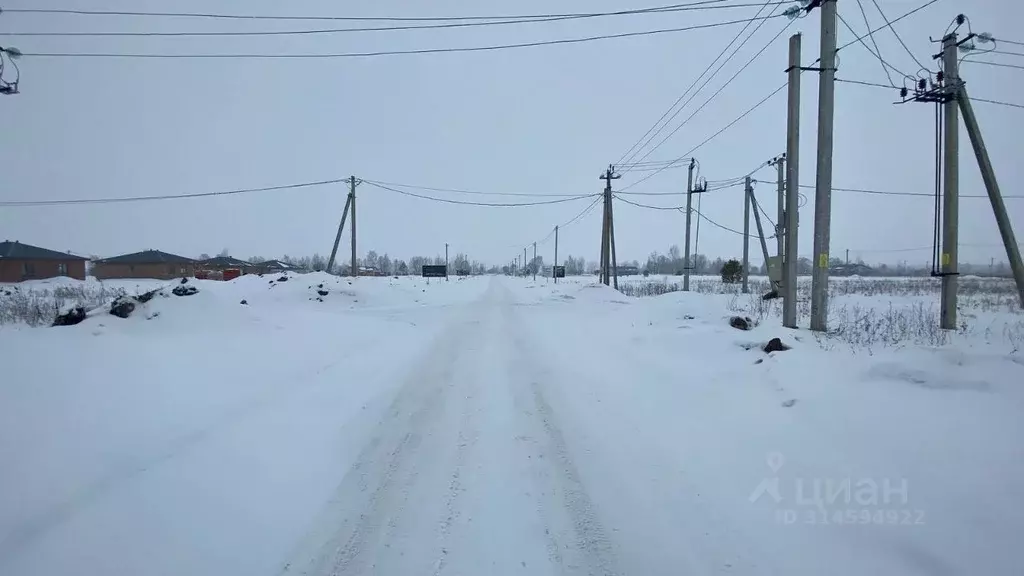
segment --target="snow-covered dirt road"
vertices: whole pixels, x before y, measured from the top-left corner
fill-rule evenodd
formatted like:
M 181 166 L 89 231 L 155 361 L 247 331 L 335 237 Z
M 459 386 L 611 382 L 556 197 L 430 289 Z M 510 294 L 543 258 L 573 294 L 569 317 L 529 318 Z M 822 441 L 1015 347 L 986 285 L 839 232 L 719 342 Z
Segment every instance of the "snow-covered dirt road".
M 0 574 L 381 575 L 573 574 L 626 575 L 1008 574 L 1017 572 L 1016 535 L 1024 532 L 1024 512 L 1014 503 L 1024 472 L 1019 439 L 1024 431 L 1024 361 L 989 349 L 912 349 L 858 356 L 822 350 L 806 337 L 766 325 L 745 333 L 726 326 L 728 312 L 691 293 L 635 301 L 600 285 L 489 277 L 428 284 L 421 280 L 362 279 L 352 284 L 328 277 L 319 289 L 311 275 L 271 286 L 257 279 L 201 284 L 198 296 L 157 300 L 142 318 L 93 318 L 74 328 L 0 331 L 4 364 L 18 379 L 0 383 Z M 757 346 L 780 333 L 795 349 L 766 356 Z M 38 358 L 62 350 L 46 370 L 38 370 Z M 321 302 L 308 298 L 306 286 L 331 293 Z

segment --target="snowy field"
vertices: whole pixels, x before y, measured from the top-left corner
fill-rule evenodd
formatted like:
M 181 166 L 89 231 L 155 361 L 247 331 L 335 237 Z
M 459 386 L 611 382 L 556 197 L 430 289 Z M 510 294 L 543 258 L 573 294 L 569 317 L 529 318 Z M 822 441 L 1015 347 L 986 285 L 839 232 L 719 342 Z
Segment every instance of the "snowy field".
M 1018 490 L 1024 482 L 1024 353 L 1017 353 L 1021 312 L 996 289 L 962 297 L 964 329 L 931 342 L 924 324 L 899 324 L 936 306 L 937 295 L 913 284 L 903 293 L 836 293 L 830 318 L 838 332 L 822 339 L 781 328 L 775 311 L 729 287 L 641 298 L 627 296 L 580 277 L 561 282 L 495 277 L 443 280 L 338 277 L 311 275 L 246 277 L 230 282 L 191 281 L 200 291 L 192 296 L 157 295 L 124 320 L 98 311 L 77 326 L 48 328 L 7 321 L 0 333 L 0 575 L 107 574 L 271 575 L 286 574 L 589 574 L 908 575 L 1020 573 L 1018 541 L 1024 525 Z M 143 292 L 172 282 L 71 285 L 70 290 Z M 728 327 L 728 317 L 739 312 L 759 323 L 749 332 Z M 759 347 L 776 336 L 793 349 L 766 354 Z M 863 320 L 887 316 L 892 319 L 879 330 Z M 32 292 L 56 287 L 39 283 L 19 288 Z M 920 336 L 896 341 L 890 330 Z

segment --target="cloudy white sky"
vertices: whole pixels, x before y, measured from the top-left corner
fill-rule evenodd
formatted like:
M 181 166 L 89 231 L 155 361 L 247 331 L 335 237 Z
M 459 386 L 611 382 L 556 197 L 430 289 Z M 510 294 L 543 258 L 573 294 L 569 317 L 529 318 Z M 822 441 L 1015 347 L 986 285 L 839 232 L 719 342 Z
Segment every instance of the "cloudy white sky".
M 487 52 L 335 59 L 144 59 L 28 57 L 21 59 L 21 94 L 0 98 L 0 202 L 188 194 L 348 177 L 435 187 L 521 193 L 590 194 L 602 190 L 598 175 L 646 131 L 743 27 L 737 26 L 577 44 Z M 193 256 L 228 248 L 235 257 L 328 254 L 347 189 L 338 184 L 316 188 L 197 199 L 78 206 L 0 207 L 0 237 L 58 249 L 105 256 L 151 248 Z M 0 37 L 0 43 L 26 52 L 203 53 L 338 53 L 515 43 L 695 25 L 752 17 L 758 6 L 478 28 L 264 37 Z M 491 208 L 444 204 L 402 196 L 364 184 L 358 190 L 359 248 L 400 257 L 443 252 L 444 242 L 476 259 L 503 264 L 585 208 L 587 201 L 533 207 Z M 933 189 L 934 108 L 926 104 L 892 105 L 896 91 L 841 83 L 836 90 L 834 186 L 929 193 Z M 580 0 L 497 2 L 383 0 L 274 2 L 266 0 L 94 1 L 89 10 L 190 11 L 278 15 L 383 16 L 447 16 L 624 10 L 658 5 L 651 0 Z M 868 195 L 835 191 L 831 254 L 885 262 L 930 260 L 929 250 L 893 252 L 931 244 L 932 202 L 929 198 Z M 818 56 L 819 14 L 798 20 L 714 100 L 646 159 L 663 160 L 681 156 L 785 82 L 788 32 L 802 32 L 805 64 Z M 785 90 L 694 153 L 709 181 L 739 176 L 785 150 L 785 96 Z M 359 26 L 350 22 L 256 22 L 167 18 L 107 17 L 0 13 L 0 32 L 289 30 Z M 942 0 L 894 25 L 913 53 L 931 68 L 935 43 L 958 12 L 969 16 L 974 31 L 1023 42 L 1024 6 L 1014 0 Z M 649 252 L 683 244 L 684 214 L 615 204 L 618 257 L 643 261 Z M 1024 132 L 1024 109 L 977 103 L 976 109 L 1004 195 L 1022 195 L 1019 134 Z M 1005 260 L 987 199 L 961 201 L 961 261 Z M 962 71 L 972 96 L 1024 104 L 1024 70 L 965 63 Z M 768 21 L 662 134 L 673 129 L 788 23 L 785 18 Z M 817 75 L 805 73 L 802 94 L 801 183 L 814 184 Z M 600 236 L 599 210 L 561 232 L 559 253 L 596 259 Z M 887 84 L 880 61 L 858 44 L 841 51 L 838 77 Z M 701 211 L 722 225 L 742 229 L 741 188 L 706 194 Z M 699 252 L 726 257 L 741 254 L 742 237 L 703 224 Z M 887 29 L 875 34 L 883 56 L 897 68 L 912 74 L 918 67 Z M 675 193 L 686 189 L 686 170 L 666 170 L 629 190 Z M 961 137 L 961 193 L 985 194 L 965 132 Z M 83 8 L 70 0 L 6 0 L 1 8 Z M 802 210 L 801 255 L 811 252 L 813 190 L 804 190 L 809 202 Z M 774 169 L 765 169 L 756 188 L 770 214 L 775 215 Z M 878 0 L 887 16 L 894 19 L 926 0 Z M 838 10 L 859 33 L 867 30 L 856 1 L 845 0 Z M 1019 236 L 1024 234 L 1024 199 L 1006 200 Z M 427 193 L 454 199 L 490 202 L 530 199 Z M 632 197 L 661 207 L 683 204 L 683 197 Z M 1024 56 L 990 55 L 983 59 L 1024 67 Z M 883 23 L 872 1 L 863 2 L 873 28 Z M 631 172 L 615 184 L 628 187 L 645 173 Z M 840 24 L 840 45 L 855 37 Z M 1024 46 L 1000 45 L 1002 50 L 1024 53 Z M 550 259 L 551 242 L 540 248 Z

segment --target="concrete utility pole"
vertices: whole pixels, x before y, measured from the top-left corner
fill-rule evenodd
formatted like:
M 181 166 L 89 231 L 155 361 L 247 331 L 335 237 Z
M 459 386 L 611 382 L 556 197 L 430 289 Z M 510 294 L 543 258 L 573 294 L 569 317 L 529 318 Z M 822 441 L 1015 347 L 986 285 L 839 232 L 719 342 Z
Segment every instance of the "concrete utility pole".
M 346 196 L 346 202 L 340 222 L 327 267 L 327 272 L 330 274 L 334 266 L 338 248 L 347 216 L 349 212 L 352 199 L 351 193 Z
M 791 36 L 789 44 L 788 89 L 786 171 L 785 234 L 782 284 L 783 306 L 783 327 L 797 329 L 797 270 L 798 246 L 799 171 L 800 102 L 801 56 L 801 33 Z
M 946 100 L 943 105 L 943 128 L 944 134 L 943 163 L 943 197 L 941 271 L 940 328 L 954 330 L 957 326 L 958 252 L 958 203 L 959 145 L 958 141 L 959 119 L 957 98 L 959 82 L 957 52 L 957 34 L 953 32 L 943 38 L 943 50 L 942 55 L 944 82 Z
M 523 272 L 524 278 L 528 272 L 527 263 L 527 248 L 524 247 L 523 260 Z
M 692 267 L 691 260 L 691 249 L 690 241 L 692 206 L 693 182 L 693 177 L 695 165 L 695 159 L 691 158 L 688 171 L 687 192 L 687 198 L 685 226 L 683 286 L 683 291 L 689 291 L 689 287 L 690 271 Z
M 849 264 L 849 249 L 846 249 L 845 252 L 846 252 L 846 256 L 845 261 L 848 266 Z
M 769 255 L 765 236 L 760 217 L 760 211 L 761 209 L 753 192 L 753 188 L 750 184 L 750 178 L 748 175 L 746 186 L 746 192 L 749 197 L 749 201 L 753 206 L 753 213 L 765 266 L 767 272 Z
M 748 175 L 745 180 L 744 207 L 743 243 L 742 278 L 742 293 L 748 293 L 749 289 L 748 282 L 749 278 L 749 232 L 751 200 L 750 189 L 750 178 Z
M 537 246 L 535 241 L 533 244 L 533 265 L 532 263 L 533 280 L 536 281 L 537 269 Z
M 350 192 L 351 224 L 351 273 L 352 277 L 357 277 L 359 268 L 357 261 L 357 247 L 356 224 L 356 191 L 357 181 L 354 175 L 350 177 Z
M 836 25 L 837 19 L 836 0 L 821 0 L 821 26 L 818 116 L 818 130 L 814 230 L 814 262 L 812 282 L 811 317 L 810 327 L 813 331 L 827 331 L 827 318 L 831 205 L 834 112 L 834 92 L 836 65 Z
M 785 224 L 785 153 L 773 161 L 777 169 L 777 222 L 775 232 L 777 243 L 777 254 L 780 266 L 782 266 L 785 247 L 785 235 L 784 237 Z
M 449 260 L 449 254 L 448 256 L 449 244 L 445 242 L 445 273 L 446 271 L 445 278 L 447 282 L 449 274 L 448 272 Z
M 971 142 L 996 219 L 998 228 L 1003 242 L 1018 292 L 1021 307 L 1024 308 L 1024 265 L 1016 239 L 984 141 L 975 115 L 964 85 L 961 82 L 957 95 L 965 126 Z M 995 262 L 993 258 L 989 267 Z
M 609 197 L 609 232 L 611 251 L 611 266 L 614 290 L 618 290 L 618 280 L 617 257 L 615 241 L 614 226 L 613 205 L 611 200 Z
M 613 270 L 614 250 L 614 240 L 612 206 L 612 190 L 611 181 L 622 177 L 614 172 L 614 167 L 610 165 L 604 174 L 598 178 L 606 181 L 604 192 L 604 222 L 602 236 L 602 252 L 601 273 L 603 284 L 609 285 L 613 271 L 615 276 L 614 286 L 617 290 L 617 270 Z
M 559 226 L 555 226 L 555 231 L 554 254 L 554 258 L 552 267 L 552 271 L 554 282 L 557 284 L 558 279 L 556 270 L 558 259 L 558 242 Z

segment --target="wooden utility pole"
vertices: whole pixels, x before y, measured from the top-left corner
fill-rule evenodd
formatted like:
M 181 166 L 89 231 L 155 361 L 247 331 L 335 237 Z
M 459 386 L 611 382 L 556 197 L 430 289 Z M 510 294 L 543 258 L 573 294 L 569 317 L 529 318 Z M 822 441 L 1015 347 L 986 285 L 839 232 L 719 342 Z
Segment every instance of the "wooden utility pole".
M 618 179 L 622 176 L 616 173 L 613 166 L 609 165 L 608 169 L 599 178 L 606 181 L 604 192 L 604 222 L 602 234 L 602 244 L 601 281 L 606 285 L 610 285 L 611 275 L 615 274 L 614 286 L 617 290 L 617 271 L 615 267 L 615 251 L 612 206 L 612 180 Z

